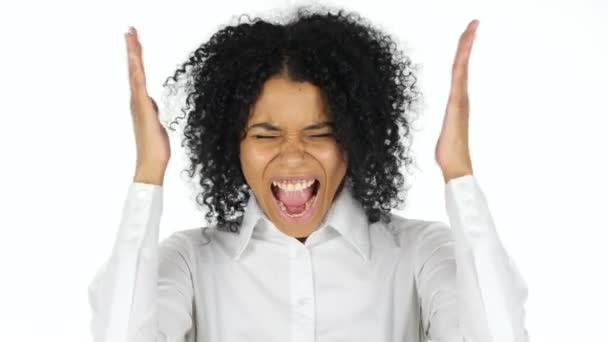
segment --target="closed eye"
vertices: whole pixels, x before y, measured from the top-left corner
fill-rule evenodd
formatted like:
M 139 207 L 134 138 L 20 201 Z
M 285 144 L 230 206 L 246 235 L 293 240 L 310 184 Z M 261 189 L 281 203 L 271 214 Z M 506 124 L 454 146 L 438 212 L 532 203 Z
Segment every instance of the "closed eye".
M 324 134 L 308 135 L 311 137 L 332 137 L 335 135 L 332 133 L 324 133 Z
M 270 139 L 275 138 L 278 136 L 264 135 L 253 135 L 254 138 L 259 139 Z

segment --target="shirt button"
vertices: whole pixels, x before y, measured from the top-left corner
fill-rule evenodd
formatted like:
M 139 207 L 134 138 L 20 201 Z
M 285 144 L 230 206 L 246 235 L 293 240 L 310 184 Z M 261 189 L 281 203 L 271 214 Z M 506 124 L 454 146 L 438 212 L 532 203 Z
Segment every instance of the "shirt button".
M 140 237 L 142 234 L 142 224 L 140 223 L 133 223 L 131 224 L 130 225 L 128 232 L 127 230 L 126 238 L 130 241 L 137 241 Z
M 298 301 L 298 305 L 302 306 L 303 305 L 307 304 L 309 302 L 309 298 L 303 297 L 305 298 L 300 298 Z
M 142 199 L 143 199 L 147 196 L 148 190 L 146 189 L 140 189 L 142 190 L 138 190 L 136 196 L 137 194 L 137 198 Z
M 143 208 L 141 203 L 135 203 L 130 207 L 130 211 L 134 213 L 139 213 L 141 212 Z

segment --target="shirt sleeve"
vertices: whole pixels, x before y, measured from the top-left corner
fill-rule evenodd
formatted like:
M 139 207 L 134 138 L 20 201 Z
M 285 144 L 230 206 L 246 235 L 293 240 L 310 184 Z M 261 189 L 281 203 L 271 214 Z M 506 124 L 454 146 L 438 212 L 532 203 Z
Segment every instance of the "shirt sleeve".
M 133 182 L 129 187 L 116 239 L 109 258 L 98 271 L 88 288 L 89 300 L 92 313 L 91 328 L 95 342 L 183 342 L 192 340 L 192 299 L 193 295 L 187 256 L 184 246 L 187 242 L 179 235 L 173 234 L 159 245 L 159 226 L 162 210 L 162 185 Z
M 525 315 L 524 307 L 527 297 L 527 286 L 513 261 L 505 250 L 496 231 L 485 196 L 472 174 L 452 179 L 447 183 L 445 188 L 446 206 L 450 226 L 440 222 L 431 222 L 423 231 L 418 242 L 416 283 L 419 294 L 422 328 L 424 337 L 435 342 L 461 341 L 472 342 L 528 342 L 529 338 L 524 322 Z

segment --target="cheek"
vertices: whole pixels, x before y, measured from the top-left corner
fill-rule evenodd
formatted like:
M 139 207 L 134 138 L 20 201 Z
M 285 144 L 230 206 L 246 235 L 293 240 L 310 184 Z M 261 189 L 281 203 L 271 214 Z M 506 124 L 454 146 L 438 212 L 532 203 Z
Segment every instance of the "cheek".
M 251 185 L 262 181 L 263 172 L 272 159 L 273 152 L 259 146 L 253 143 L 247 142 L 242 142 L 240 150 L 240 161 L 242 170 L 247 182 Z
M 340 147 L 336 144 L 331 144 L 318 149 L 314 152 L 316 157 L 321 163 L 327 172 L 329 173 L 328 176 L 334 178 L 341 178 L 346 168 L 346 161 L 343 153 Z

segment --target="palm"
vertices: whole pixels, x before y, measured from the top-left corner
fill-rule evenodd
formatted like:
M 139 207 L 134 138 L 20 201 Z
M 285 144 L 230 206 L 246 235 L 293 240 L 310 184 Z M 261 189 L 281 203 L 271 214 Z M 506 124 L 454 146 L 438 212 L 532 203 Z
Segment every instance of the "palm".
M 137 31 L 133 27 L 133 30 L 125 35 L 127 46 L 129 81 L 131 93 L 131 99 L 130 99 L 132 119 L 137 149 L 137 157 L 136 166 L 138 170 L 144 170 L 146 173 L 159 175 L 164 173 L 170 158 L 170 147 L 168 135 L 165 129 L 161 124 L 159 118 L 158 106 L 152 97 L 148 93 L 146 87 L 146 79 L 143 64 L 142 51 L 142 47 L 137 35 Z
M 460 38 L 452 70 L 452 80 L 450 93 L 440 135 L 437 142 L 435 152 L 435 158 L 443 173 L 446 181 L 452 178 L 472 173 L 472 165 L 469 151 L 468 140 L 469 102 L 467 86 L 468 68 L 469 58 L 475 36 L 475 32 L 479 23 L 479 20 L 472 20 L 462 34 Z

